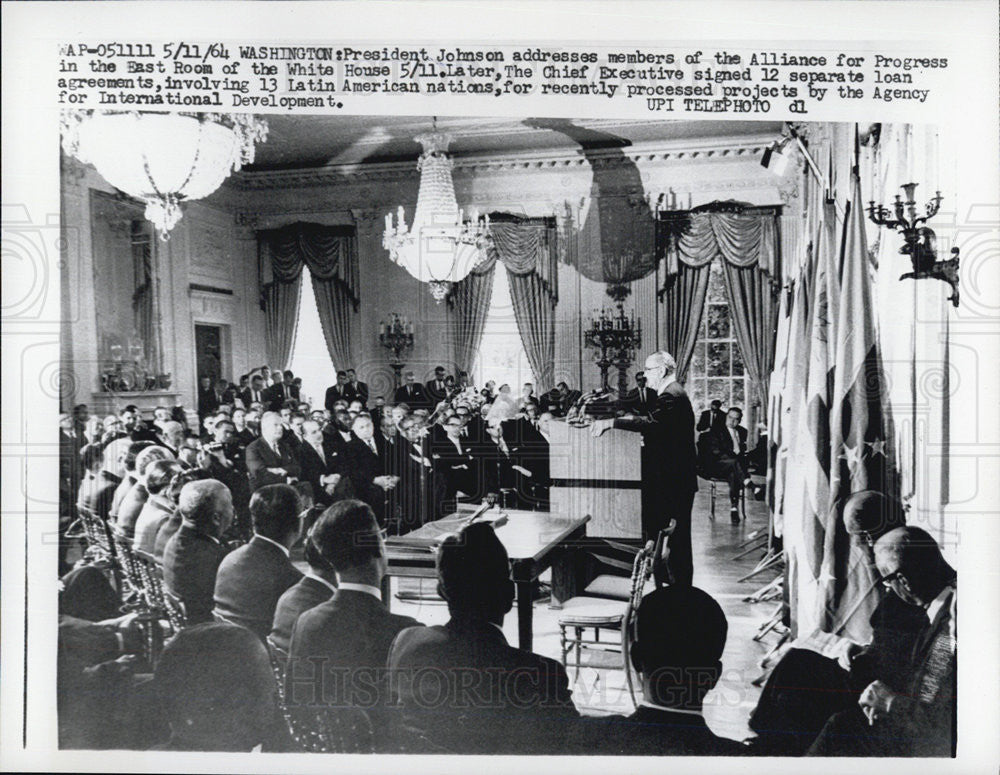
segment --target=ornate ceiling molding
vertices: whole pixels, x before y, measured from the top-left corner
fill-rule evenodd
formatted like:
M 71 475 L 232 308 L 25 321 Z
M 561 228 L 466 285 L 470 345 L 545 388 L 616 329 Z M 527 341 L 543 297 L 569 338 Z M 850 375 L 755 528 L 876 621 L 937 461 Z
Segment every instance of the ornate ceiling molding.
M 497 155 L 473 155 L 454 158 L 454 173 L 458 183 L 463 176 L 487 173 L 521 173 L 531 171 L 573 171 L 587 168 L 607 170 L 618 168 L 653 165 L 679 161 L 727 161 L 758 156 L 771 144 L 772 137 L 715 138 L 702 142 L 670 143 L 588 151 L 531 152 Z M 408 181 L 418 177 L 415 161 L 365 164 L 333 165 L 309 169 L 236 173 L 231 178 L 233 186 L 245 191 L 314 187 L 333 184 Z

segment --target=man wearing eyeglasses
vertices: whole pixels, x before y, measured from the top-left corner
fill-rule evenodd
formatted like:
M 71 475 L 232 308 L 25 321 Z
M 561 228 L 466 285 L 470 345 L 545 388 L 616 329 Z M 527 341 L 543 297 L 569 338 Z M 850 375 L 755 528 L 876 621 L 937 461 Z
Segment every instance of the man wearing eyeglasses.
M 944 559 L 936 542 L 927 532 L 919 528 L 908 526 L 891 530 L 874 544 L 875 561 L 882 585 L 905 602 L 923 611 L 926 619 L 910 654 L 905 684 L 899 692 L 880 679 L 873 681 L 862 692 L 856 709 L 838 713 L 830 719 L 809 751 L 810 755 L 954 756 L 956 707 L 957 581 L 956 572 Z
M 691 511 L 697 486 L 694 414 L 690 400 L 676 377 L 676 362 L 667 351 L 657 351 L 646 357 L 643 373 L 646 383 L 657 396 L 647 416 L 627 415 L 621 418 L 596 420 L 592 427 L 593 436 L 599 436 L 611 428 L 640 432 L 643 437 L 641 460 L 641 491 L 643 540 L 655 540 L 660 530 L 675 520 L 676 526 L 669 540 L 668 569 L 674 584 L 691 586 L 693 573 L 691 538 Z

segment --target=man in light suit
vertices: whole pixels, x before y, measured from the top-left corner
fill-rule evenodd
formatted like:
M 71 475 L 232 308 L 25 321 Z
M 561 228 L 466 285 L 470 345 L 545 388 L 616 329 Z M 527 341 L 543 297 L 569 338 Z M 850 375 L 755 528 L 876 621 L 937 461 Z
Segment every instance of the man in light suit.
M 451 618 L 446 625 L 406 629 L 398 635 L 387 658 L 394 694 L 402 705 L 404 727 L 447 752 L 474 754 L 525 754 L 554 752 L 578 720 L 565 669 L 557 661 L 508 645 L 501 625 L 515 598 L 507 553 L 490 524 L 475 523 L 445 538 L 437 552 L 438 592 L 447 602 Z M 421 676 L 433 676 L 431 685 L 417 679 Z
M 280 415 L 275 412 L 266 412 L 261 419 L 261 436 L 250 444 L 246 450 L 246 463 L 252 491 L 264 486 L 295 481 L 301 473 L 301 467 L 286 446 L 280 442 L 284 431 Z
M 643 417 L 627 415 L 621 418 L 596 420 L 591 428 L 597 437 L 612 428 L 638 432 L 644 436 L 641 457 L 641 490 L 643 539 L 656 541 L 660 529 L 666 528 L 673 519 L 677 524 L 669 540 L 670 551 L 668 568 L 674 584 L 688 585 L 692 584 L 693 566 L 691 542 L 691 511 L 697 486 L 696 455 L 694 440 L 694 413 L 688 396 L 676 378 L 676 362 L 667 351 L 657 351 L 647 357 L 643 368 L 647 383 L 657 394 L 656 403 L 651 413 Z

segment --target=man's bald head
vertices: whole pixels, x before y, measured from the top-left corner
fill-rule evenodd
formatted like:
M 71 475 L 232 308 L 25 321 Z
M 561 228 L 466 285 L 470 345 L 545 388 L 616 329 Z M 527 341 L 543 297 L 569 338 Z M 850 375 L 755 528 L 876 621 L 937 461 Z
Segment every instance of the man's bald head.
M 874 549 L 876 566 L 885 583 L 903 600 L 914 605 L 928 605 L 955 576 L 955 571 L 944 559 L 934 538 L 924 530 L 911 526 L 905 526 L 889 531 L 876 542 Z
M 231 493 L 223 483 L 213 479 L 187 482 L 181 490 L 178 501 L 178 509 L 183 519 L 191 523 L 201 531 L 217 537 L 228 528 L 233 516 L 233 507 Z

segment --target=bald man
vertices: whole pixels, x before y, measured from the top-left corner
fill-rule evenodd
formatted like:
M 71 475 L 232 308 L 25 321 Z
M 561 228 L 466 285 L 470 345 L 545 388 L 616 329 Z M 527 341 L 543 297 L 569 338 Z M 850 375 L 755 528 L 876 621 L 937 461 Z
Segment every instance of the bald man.
M 230 491 L 220 481 L 210 479 L 190 482 L 183 487 L 179 496 L 178 509 L 182 516 L 182 523 L 177 533 L 168 542 L 164 551 L 163 568 L 165 587 L 183 601 L 189 624 L 212 621 L 212 613 L 216 575 L 225 552 L 219 539 L 231 523 L 234 512 Z
M 647 415 L 626 415 L 620 418 L 596 420 L 591 428 L 597 437 L 612 428 L 642 433 L 643 439 L 641 458 L 641 489 L 642 531 L 644 540 L 656 540 L 659 530 L 667 527 L 672 519 L 677 524 L 669 540 L 670 553 L 667 567 L 675 585 L 691 585 L 693 574 L 691 539 L 691 511 L 697 486 L 693 409 L 687 394 L 676 378 L 676 362 L 667 351 L 656 351 L 646 358 L 643 372 L 648 386 L 657 396 Z

